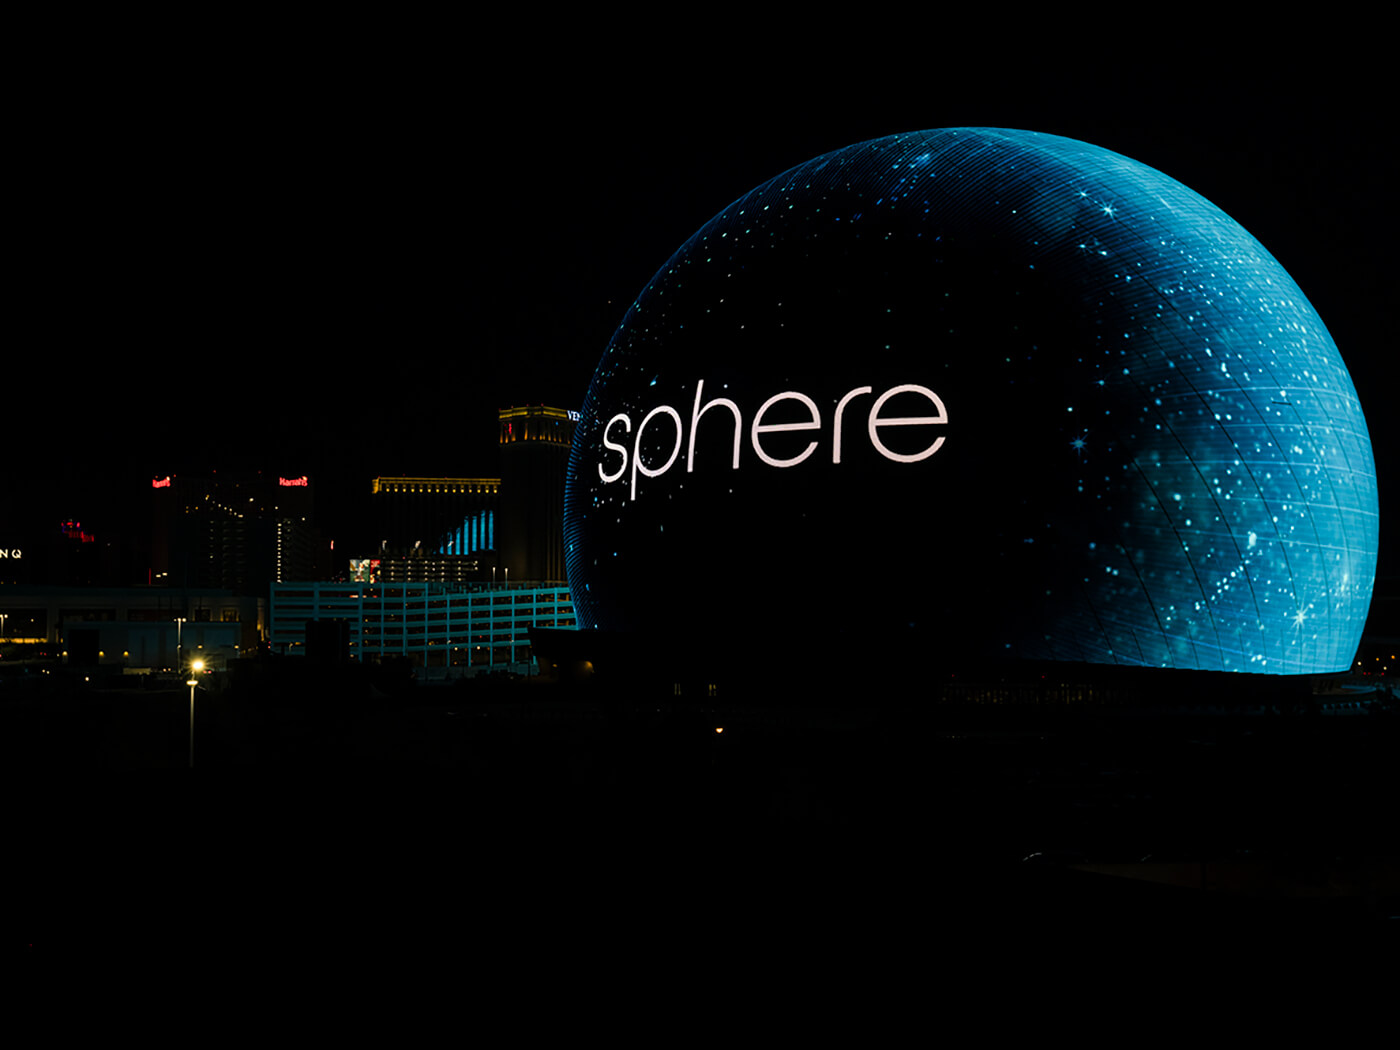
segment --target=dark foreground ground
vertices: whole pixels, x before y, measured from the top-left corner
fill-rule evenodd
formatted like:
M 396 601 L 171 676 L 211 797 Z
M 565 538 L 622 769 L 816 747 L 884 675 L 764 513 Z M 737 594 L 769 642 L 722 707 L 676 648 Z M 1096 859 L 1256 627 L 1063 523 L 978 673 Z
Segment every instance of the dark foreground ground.
M 1400 855 L 1394 821 L 1400 794 L 1400 718 L 1376 705 L 1351 714 L 1232 715 L 1022 707 L 885 705 L 878 713 L 843 712 L 828 704 L 731 708 L 708 698 L 641 702 L 531 683 L 334 689 L 302 682 L 295 688 L 199 690 L 195 769 L 188 769 L 188 690 L 7 689 L 0 713 L 7 798 L 8 929 L 16 945 L 267 950 L 474 944 L 508 952 L 537 951 L 571 937 L 722 941 L 751 949 L 884 942 L 1004 929 L 1033 931 L 1050 945 L 1100 930 L 1152 932 L 1388 924 L 1400 917 Z

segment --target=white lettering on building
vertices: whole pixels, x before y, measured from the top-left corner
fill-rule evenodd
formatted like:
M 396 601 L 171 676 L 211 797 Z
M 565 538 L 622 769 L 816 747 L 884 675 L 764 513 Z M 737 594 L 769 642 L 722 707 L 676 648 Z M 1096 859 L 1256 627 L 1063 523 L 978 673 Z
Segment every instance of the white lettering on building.
M 604 427 L 602 437 L 604 459 L 616 455 L 611 473 L 600 460 L 598 467 L 599 479 L 608 484 L 630 476 L 630 498 L 637 499 L 638 474 L 652 479 L 666 473 L 678 460 L 683 444 L 686 448 L 685 467 L 687 474 L 695 470 L 697 440 L 701 418 L 713 409 L 720 409 L 710 430 L 726 421 L 726 411 L 733 421 L 730 469 L 739 469 L 744 430 L 742 410 L 734 401 L 720 396 L 704 403 L 704 380 L 699 381 L 690 416 L 690 432 L 687 442 L 681 414 L 670 405 L 660 405 L 647 412 L 634 432 L 631 418 L 625 413 L 615 414 Z M 903 464 L 923 461 L 937 453 L 947 439 L 941 434 L 920 452 L 902 453 L 892 450 L 881 440 L 880 428 L 899 426 L 944 426 L 949 422 L 946 408 L 940 397 L 929 388 L 916 384 L 903 384 L 889 388 L 873 401 L 865 421 L 869 444 L 884 458 Z M 798 466 L 814 454 L 821 443 L 817 434 L 799 454 L 781 459 L 764 448 L 763 436 L 770 433 L 820 431 L 824 423 L 817 402 L 800 391 L 783 391 L 768 398 L 758 409 L 748 430 L 749 442 L 757 458 L 768 466 L 784 469 Z M 668 417 L 675 430 L 675 441 L 664 463 L 644 462 L 641 447 L 643 435 L 650 425 L 652 431 L 669 426 L 660 416 Z M 871 386 L 861 386 L 846 392 L 836 404 L 832 425 L 831 462 L 840 465 L 843 445 L 843 418 L 853 399 L 874 393 Z M 928 415 L 884 416 L 880 415 L 892 397 L 910 393 L 926 399 L 934 411 Z M 770 409 L 784 401 L 798 402 L 805 410 L 805 417 L 796 422 L 772 423 L 763 422 Z M 632 434 L 630 450 L 624 438 L 620 444 L 616 425 L 621 423 L 621 434 Z

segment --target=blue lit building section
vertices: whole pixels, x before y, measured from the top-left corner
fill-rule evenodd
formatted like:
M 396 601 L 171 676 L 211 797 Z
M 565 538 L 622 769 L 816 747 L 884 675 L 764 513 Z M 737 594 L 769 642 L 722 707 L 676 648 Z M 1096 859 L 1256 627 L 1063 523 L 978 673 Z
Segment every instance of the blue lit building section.
M 704 226 L 659 270 L 628 311 L 597 367 L 576 433 L 565 498 L 565 555 L 581 625 L 647 630 L 648 610 L 669 607 L 674 628 L 707 629 L 758 603 L 839 631 L 850 623 L 885 637 L 919 631 L 930 649 L 968 659 L 1009 658 L 1279 674 L 1345 670 L 1354 655 L 1370 602 L 1378 544 L 1376 471 L 1360 399 L 1326 327 L 1277 259 L 1226 214 L 1164 173 L 1090 144 L 1029 132 L 965 127 L 892 136 L 815 158 L 744 195 Z M 884 410 L 871 405 L 883 390 L 927 391 L 897 394 Z
M 406 656 L 418 667 L 492 668 L 532 659 L 530 632 L 532 628 L 574 628 L 575 614 L 568 590 L 560 587 L 487 587 L 435 582 L 333 583 L 309 582 L 272 584 L 269 640 L 275 651 L 296 656 L 305 655 L 307 621 L 345 620 L 350 657 L 375 661 L 386 656 Z
M 494 511 L 482 511 L 466 515 L 459 527 L 445 536 L 439 544 L 437 553 L 443 555 L 468 555 L 494 549 Z

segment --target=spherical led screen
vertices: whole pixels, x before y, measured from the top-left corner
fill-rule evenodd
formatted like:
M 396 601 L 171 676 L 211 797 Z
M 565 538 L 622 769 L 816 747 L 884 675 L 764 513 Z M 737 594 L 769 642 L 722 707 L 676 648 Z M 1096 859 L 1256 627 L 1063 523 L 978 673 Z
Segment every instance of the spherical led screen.
M 566 489 L 564 545 L 580 625 L 754 637 L 782 627 L 889 639 L 912 628 L 947 658 L 1007 657 L 1273 673 L 1329 672 L 1349 665 L 1369 603 L 1377 552 L 1377 496 L 1371 445 L 1357 395 L 1329 333 L 1283 267 L 1238 224 L 1185 186 L 1135 161 L 1080 141 L 1021 131 L 964 127 L 891 136 L 820 156 L 754 189 L 712 219 L 676 252 L 639 294 L 598 364 L 575 436 Z

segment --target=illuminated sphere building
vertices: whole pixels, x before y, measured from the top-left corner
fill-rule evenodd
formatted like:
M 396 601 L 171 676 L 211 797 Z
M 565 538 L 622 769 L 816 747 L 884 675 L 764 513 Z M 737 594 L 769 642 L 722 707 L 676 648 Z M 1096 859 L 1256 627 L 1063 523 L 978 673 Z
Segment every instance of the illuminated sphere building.
M 867 141 L 814 159 L 758 187 L 723 210 L 686 242 L 641 291 L 599 362 L 577 428 L 566 484 L 564 548 L 581 626 L 741 637 L 784 625 L 854 642 L 845 655 L 880 660 L 914 634 L 946 662 L 1008 658 L 1278 674 L 1344 670 L 1357 646 L 1373 586 L 1379 529 L 1372 448 L 1356 391 L 1325 326 L 1280 264 L 1238 224 L 1191 190 L 1143 164 L 1083 142 L 1023 131 L 961 127 Z

